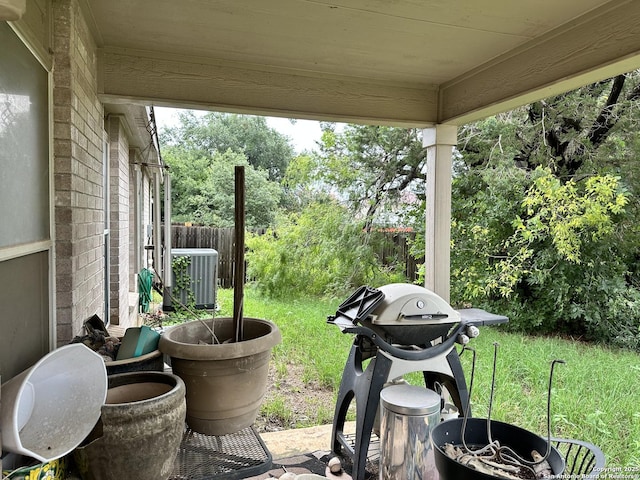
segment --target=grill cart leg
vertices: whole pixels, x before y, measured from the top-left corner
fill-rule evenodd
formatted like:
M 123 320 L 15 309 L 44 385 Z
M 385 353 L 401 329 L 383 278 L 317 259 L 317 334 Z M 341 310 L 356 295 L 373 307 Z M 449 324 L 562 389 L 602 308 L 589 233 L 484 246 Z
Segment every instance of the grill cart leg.
M 453 402 L 460 414 L 464 414 L 468 406 L 468 390 L 459 356 L 455 348 L 445 357 L 453 376 L 436 372 L 424 371 L 423 374 L 425 381 L 426 388 L 437 391 L 435 384 L 438 383 L 445 387 L 451 396 Z M 469 416 L 471 416 L 471 410 L 469 410 Z
M 378 408 L 380 392 L 387 380 L 392 361 L 384 356 L 373 357 L 364 371 L 362 369 L 362 352 L 355 341 L 352 347 L 344 370 L 338 396 L 334 417 L 332 435 L 332 451 L 339 455 L 343 452 L 351 458 L 353 463 L 352 480 L 363 480 L 365 476 L 366 461 L 372 432 Z M 356 402 L 356 421 L 355 446 L 350 442 L 344 433 L 344 424 L 349 406 L 354 397 Z

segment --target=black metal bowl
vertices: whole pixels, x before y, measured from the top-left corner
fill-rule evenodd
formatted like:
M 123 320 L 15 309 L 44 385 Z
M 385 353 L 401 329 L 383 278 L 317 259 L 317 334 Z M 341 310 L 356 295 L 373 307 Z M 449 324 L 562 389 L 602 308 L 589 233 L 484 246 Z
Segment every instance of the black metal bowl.
M 440 476 L 440 480 L 493 480 L 497 477 L 480 472 L 464 465 L 449 457 L 444 451 L 445 444 L 461 445 L 462 441 L 462 429 L 463 417 L 439 423 L 433 430 L 431 436 L 433 443 L 436 467 Z M 530 459 L 532 449 L 544 455 L 547 449 L 547 440 L 529 431 L 513 425 L 491 420 L 491 432 L 493 440 L 498 440 L 502 446 L 508 446 L 523 458 Z M 488 443 L 487 428 L 487 420 L 479 418 L 469 418 L 467 424 L 465 434 L 465 441 L 467 445 L 483 446 Z M 547 460 L 554 475 L 559 475 L 564 471 L 565 463 L 563 458 L 553 446 Z

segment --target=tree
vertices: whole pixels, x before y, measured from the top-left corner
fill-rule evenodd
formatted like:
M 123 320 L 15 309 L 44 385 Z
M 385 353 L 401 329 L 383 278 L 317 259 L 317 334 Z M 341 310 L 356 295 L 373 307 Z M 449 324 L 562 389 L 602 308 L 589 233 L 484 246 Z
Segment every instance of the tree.
M 579 179 L 580 175 L 617 169 L 619 173 L 631 166 L 621 164 L 631 144 L 637 144 L 640 121 L 637 109 L 640 98 L 640 71 L 633 71 L 556 96 L 539 101 L 491 119 L 464 126 L 459 134 L 459 146 L 466 164 L 472 167 L 484 165 L 491 159 L 491 152 L 495 149 L 508 148 L 515 166 L 530 171 L 541 165 L 550 168 L 553 174 L 564 181 Z
M 222 227 L 232 226 L 234 221 L 233 170 L 234 165 L 245 165 L 246 197 L 246 222 L 248 227 L 267 227 L 274 220 L 276 211 L 282 199 L 282 190 L 278 180 L 291 159 L 292 149 L 287 138 L 267 126 L 265 118 L 213 113 L 198 117 L 192 112 L 180 114 L 180 125 L 161 133 L 163 158 L 169 166 L 172 179 L 173 221 L 189 221 Z
M 234 166 L 245 165 L 245 193 L 246 226 L 252 228 L 265 228 L 273 222 L 280 198 L 281 188 L 278 183 L 269 181 L 266 172 L 251 167 L 243 155 L 229 151 L 222 153 L 215 153 L 212 158 L 200 157 L 189 151 L 177 150 L 173 147 L 168 149 L 164 158 L 171 167 L 173 198 L 172 209 L 173 221 L 182 222 L 188 221 L 221 227 L 232 227 L 234 223 L 234 208 L 235 202 L 234 191 Z
M 283 206 L 286 211 L 293 212 L 298 212 L 315 202 L 324 203 L 336 198 L 331 196 L 330 188 L 324 183 L 314 179 L 317 169 L 321 168 L 316 156 L 308 153 L 305 153 L 296 157 L 289 163 L 282 182 L 283 190 Z
M 460 130 L 458 146 L 460 155 L 454 165 L 452 228 L 452 298 L 461 303 L 471 303 L 510 315 L 510 328 L 532 331 L 557 332 L 612 342 L 635 348 L 640 347 L 640 303 L 638 265 L 637 189 L 638 121 L 638 73 L 633 72 L 465 126 Z
M 297 295 L 335 296 L 342 297 L 362 285 L 378 286 L 388 283 L 406 281 L 401 273 L 397 273 L 393 267 L 384 268 L 375 254 L 375 243 L 370 240 L 371 233 L 363 230 L 360 222 L 355 222 L 347 209 L 335 201 L 313 202 L 298 212 L 280 213 L 274 228 L 263 235 L 249 235 L 247 239 L 249 250 L 247 256 L 248 276 L 256 279 L 258 288 L 269 297 L 290 297 Z
M 452 232 L 452 297 L 458 303 L 470 303 L 509 315 L 512 329 L 534 332 L 559 332 L 592 338 L 611 339 L 613 330 L 606 326 L 619 319 L 612 315 L 611 304 L 618 303 L 618 310 L 634 292 L 633 286 L 625 285 L 624 243 L 620 241 L 628 196 L 615 177 L 608 175 L 593 176 L 584 182 L 562 182 L 550 173 L 550 169 L 539 168 L 529 174 L 510 165 L 483 171 L 478 177 L 459 177 L 454 182 L 454 196 L 464 190 L 467 196 L 463 202 L 454 201 Z
M 339 133 L 332 124 L 323 124 L 323 133 L 315 167 L 309 170 L 313 181 L 324 185 L 347 203 L 354 214 L 364 220 L 365 228 L 369 228 L 374 222 L 385 223 L 380 218 L 383 213 L 392 213 L 396 223 L 404 221 L 400 218 L 404 212 L 397 206 L 416 201 L 423 196 L 424 177 L 423 169 L 426 158 L 426 150 L 422 147 L 419 130 L 378 126 L 348 125 Z
M 180 125 L 174 128 L 169 129 L 162 134 L 162 142 L 167 145 L 178 146 L 198 156 L 210 158 L 216 153 L 223 153 L 228 150 L 243 154 L 250 165 L 256 169 L 268 172 L 268 179 L 272 181 L 280 181 L 287 167 L 293 156 L 294 151 L 287 138 L 276 130 L 268 126 L 264 117 L 220 113 L 216 112 L 208 113 L 202 116 L 196 116 L 191 110 L 180 114 Z

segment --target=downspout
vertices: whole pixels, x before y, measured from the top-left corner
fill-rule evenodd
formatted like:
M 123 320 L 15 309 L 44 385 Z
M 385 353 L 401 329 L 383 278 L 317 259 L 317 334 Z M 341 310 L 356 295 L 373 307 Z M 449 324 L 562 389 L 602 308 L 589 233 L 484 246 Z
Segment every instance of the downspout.
M 134 258 L 135 270 L 134 268 L 136 285 L 138 280 L 138 273 L 142 267 L 143 238 L 143 227 L 142 222 L 143 218 L 142 214 L 143 198 L 142 168 L 139 164 L 134 164 L 135 190 L 134 223 L 135 227 L 134 236 Z
M 171 175 L 167 172 L 165 176 L 164 191 L 164 237 L 165 241 L 164 246 L 164 280 L 165 294 L 172 286 L 172 277 L 171 254 Z

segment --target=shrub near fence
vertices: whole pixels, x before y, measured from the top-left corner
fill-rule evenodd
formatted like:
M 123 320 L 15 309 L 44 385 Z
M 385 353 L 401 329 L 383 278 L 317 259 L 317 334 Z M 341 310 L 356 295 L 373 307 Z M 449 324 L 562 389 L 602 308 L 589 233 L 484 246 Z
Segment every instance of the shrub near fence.
M 221 288 L 233 288 L 234 256 L 234 229 L 203 226 L 172 225 L 172 235 L 171 244 L 172 248 L 212 248 L 218 252 L 218 283 Z M 404 262 L 407 279 L 414 280 L 417 274 L 417 262 L 409 254 L 407 241 L 415 234 L 411 232 L 399 231 L 394 229 L 388 229 L 383 232 L 387 241 L 380 248 L 378 255 L 385 265 L 397 262 L 399 258 Z M 264 234 L 266 229 L 251 230 L 251 233 Z

